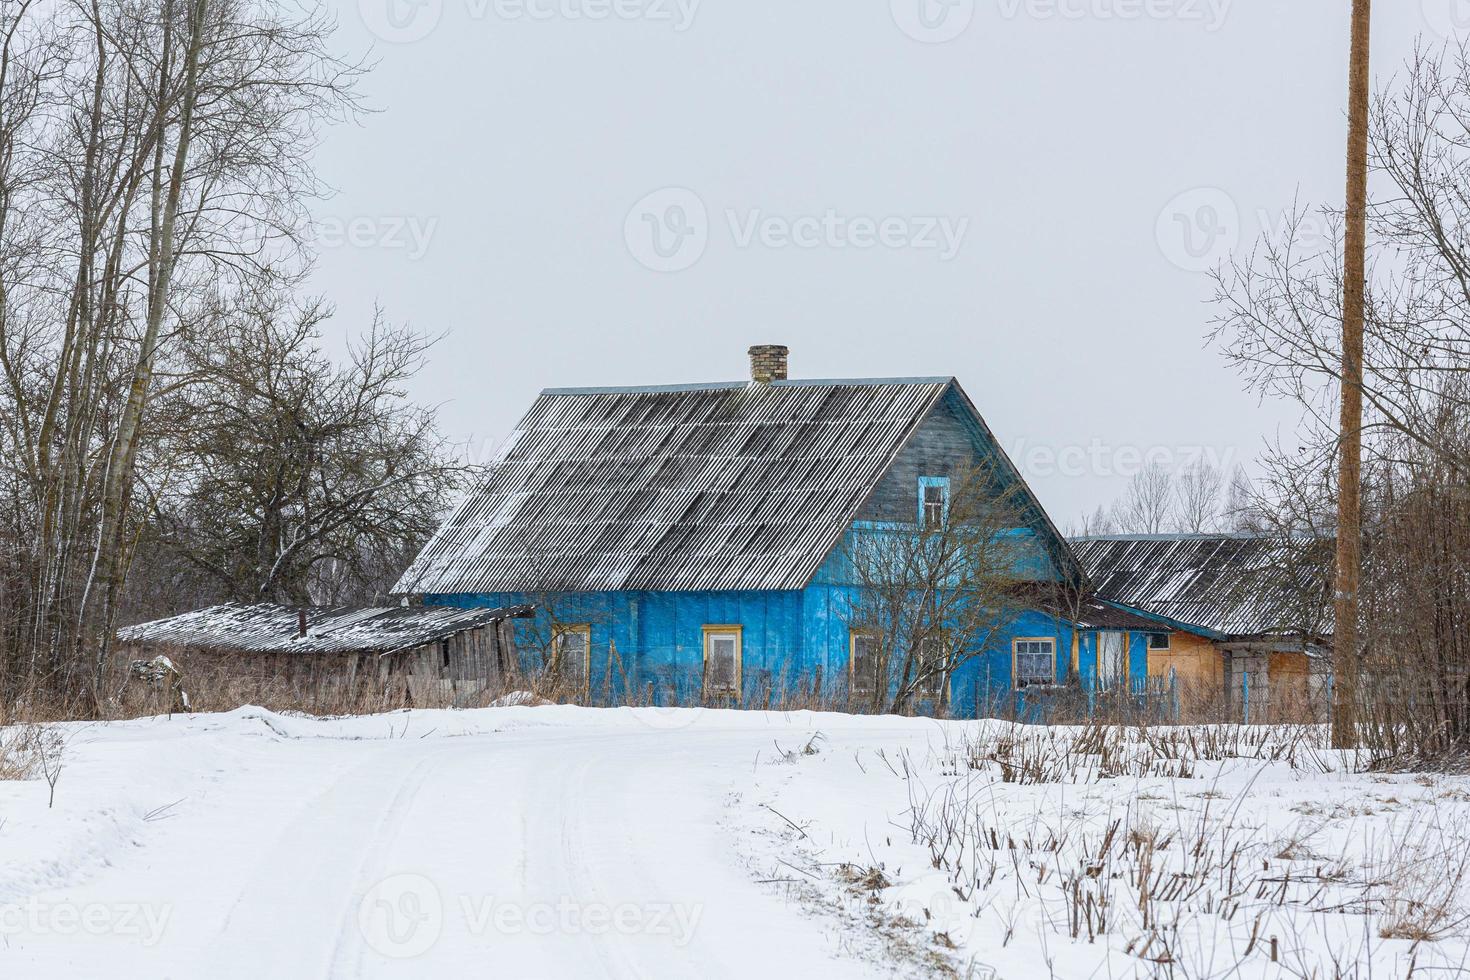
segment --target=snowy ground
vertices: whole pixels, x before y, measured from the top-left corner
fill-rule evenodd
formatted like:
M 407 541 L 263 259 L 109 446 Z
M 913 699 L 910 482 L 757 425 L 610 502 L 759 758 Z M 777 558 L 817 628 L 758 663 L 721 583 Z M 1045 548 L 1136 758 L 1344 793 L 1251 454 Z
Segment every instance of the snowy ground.
M 62 728 L 67 744 L 52 810 L 45 780 L 0 781 L 0 977 L 167 978 L 923 976 L 1030 977 L 1447 977 L 1469 975 L 1462 871 L 1470 857 L 1470 781 L 1462 777 L 1362 776 L 1297 732 L 1233 729 L 1152 737 L 1119 730 L 1107 735 L 930 720 L 686 710 L 519 707 L 460 712 L 420 711 L 331 721 L 282 716 L 259 710 Z

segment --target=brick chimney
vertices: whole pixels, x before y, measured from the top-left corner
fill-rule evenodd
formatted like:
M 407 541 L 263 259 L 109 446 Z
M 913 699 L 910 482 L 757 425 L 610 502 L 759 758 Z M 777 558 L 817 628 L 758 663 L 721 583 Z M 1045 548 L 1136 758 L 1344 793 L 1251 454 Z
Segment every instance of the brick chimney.
M 787 380 L 789 348 L 782 345 L 756 345 L 749 348 L 751 379 L 757 383 L 766 384 L 776 380 Z

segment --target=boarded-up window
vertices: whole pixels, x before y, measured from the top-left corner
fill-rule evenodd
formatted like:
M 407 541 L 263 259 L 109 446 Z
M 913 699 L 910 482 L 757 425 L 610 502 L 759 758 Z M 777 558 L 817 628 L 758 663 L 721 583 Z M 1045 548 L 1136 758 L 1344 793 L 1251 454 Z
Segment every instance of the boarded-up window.
M 739 697 L 741 666 L 741 629 L 737 626 L 711 626 L 704 629 L 704 689 L 706 696 L 720 696 Z
M 1033 686 L 1055 684 L 1056 671 L 1055 664 L 1055 641 L 1048 638 L 1028 638 L 1014 640 L 1014 675 L 1015 685 L 1018 689 Z
M 558 685 L 564 692 L 580 695 L 587 691 L 590 660 L 590 625 L 558 626 L 555 631 L 555 668 Z
M 878 638 L 872 633 L 854 630 L 850 635 L 851 662 L 850 667 L 851 674 L 850 678 L 851 690 L 854 695 L 870 696 L 877 687 L 878 658 Z

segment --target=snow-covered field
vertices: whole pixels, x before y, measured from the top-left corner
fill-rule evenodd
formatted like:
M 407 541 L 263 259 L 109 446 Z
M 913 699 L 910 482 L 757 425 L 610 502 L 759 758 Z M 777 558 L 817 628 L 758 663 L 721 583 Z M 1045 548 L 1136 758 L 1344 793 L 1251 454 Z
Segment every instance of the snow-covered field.
M 517 707 L 458 712 L 422 711 L 323 721 L 255 710 L 58 728 L 67 743 L 51 809 L 44 778 L 0 781 L 0 977 L 109 978 L 954 976 L 987 977 L 1448 977 L 1470 975 L 1464 868 L 1470 857 L 1470 778 L 1355 774 L 1347 759 L 1314 746 L 1317 732 L 1259 729 L 1073 731 L 913 719 L 688 710 Z

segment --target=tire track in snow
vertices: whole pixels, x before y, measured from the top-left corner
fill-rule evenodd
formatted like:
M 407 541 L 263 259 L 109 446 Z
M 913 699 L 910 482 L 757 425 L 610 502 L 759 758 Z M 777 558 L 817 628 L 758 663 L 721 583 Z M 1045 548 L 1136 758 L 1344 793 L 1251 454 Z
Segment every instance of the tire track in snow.
M 379 841 L 396 833 L 412 796 L 425 777 L 432 758 L 408 756 L 386 772 L 381 754 L 373 752 L 360 764 L 342 775 L 327 789 L 312 799 L 265 852 L 268 856 L 235 899 L 209 946 L 204 968 L 195 975 L 229 980 L 233 978 L 341 976 L 335 971 L 348 914 L 355 915 L 363 872 Z M 361 820 L 362 812 L 380 811 L 377 821 Z M 384 802 L 385 784 L 392 789 Z
M 436 751 L 418 762 L 402 781 L 380 818 L 371 843 L 365 852 L 356 874 L 353 888 L 347 895 L 328 973 L 331 980 L 354 980 L 362 975 L 364 963 L 364 939 L 358 917 L 360 905 L 368 889 L 386 876 L 385 855 L 400 831 L 417 794 L 434 766 L 442 756 L 442 751 Z

